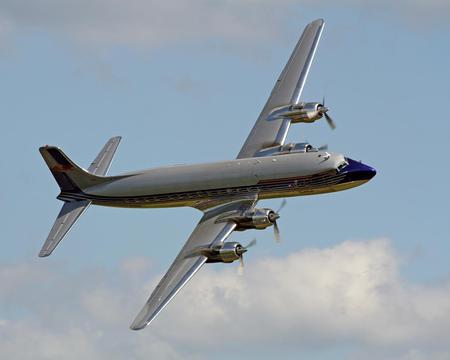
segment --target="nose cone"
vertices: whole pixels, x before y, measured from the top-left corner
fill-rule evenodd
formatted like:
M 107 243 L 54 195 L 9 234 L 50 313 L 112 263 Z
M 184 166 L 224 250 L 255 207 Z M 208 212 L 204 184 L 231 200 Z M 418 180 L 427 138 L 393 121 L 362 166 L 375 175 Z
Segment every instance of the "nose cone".
M 346 181 L 368 181 L 373 178 L 376 174 L 376 170 L 373 168 L 367 165 L 349 158 L 347 158 L 349 165 L 342 170 L 347 172 Z

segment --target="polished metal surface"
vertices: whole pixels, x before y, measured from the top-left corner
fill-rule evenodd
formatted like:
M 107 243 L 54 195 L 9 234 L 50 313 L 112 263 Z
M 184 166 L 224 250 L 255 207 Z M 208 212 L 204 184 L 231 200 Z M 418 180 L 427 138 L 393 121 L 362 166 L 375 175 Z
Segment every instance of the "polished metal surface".
M 280 232 L 277 224 L 284 201 L 277 212 L 267 208 L 255 208 L 257 201 L 264 199 L 312 195 L 344 190 L 360 185 L 370 180 L 376 173 L 375 169 L 336 153 L 328 152 L 326 147 L 316 148 L 307 143 L 284 144 L 291 124 L 297 122 L 310 123 L 324 117 L 332 128 L 335 124 L 328 114 L 328 109 L 324 104 L 300 102 L 300 98 L 324 25 L 323 20 L 319 19 L 307 25 L 289 60 L 279 78 L 263 110 L 241 150 L 237 159 L 204 164 L 174 166 L 136 171 L 116 176 L 105 176 L 121 138 L 110 138 L 87 171 L 78 166 L 60 149 L 54 146 L 43 146 L 39 150 L 60 188 L 59 199 L 65 202 L 39 256 L 49 256 L 72 226 L 89 205 L 97 205 L 130 208 L 152 208 L 190 206 L 203 212 L 204 215 L 130 327 L 135 330 L 142 329 L 152 321 L 200 268 L 205 262 L 221 262 L 228 263 L 239 260 L 243 267 L 243 255 L 254 242 L 245 247 L 236 242 L 224 242 L 233 231 L 262 230 L 272 226 L 276 240 L 280 241 Z
M 88 200 L 78 200 L 80 201 L 67 202 L 63 205 L 51 230 L 39 254 L 39 257 L 44 257 L 49 256 L 60 242 L 67 234 L 72 227 L 83 213 L 87 209 L 92 202 Z
M 286 122 L 286 118 L 280 117 L 271 117 L 270 114 L 274 109 L 288 105 L 298 104 L 300 100 L 301 94 L 305 83 L 324 27 L 324 22 L 321 18 L 307 25 L 290 58 L 278 79 L 256 123 L 236 158 L 244 158 L 253 157 L 261 149 L 277 145 L 282 145 L 290 126 Z
M 94 160 L 88 169 L 88 172 L 97 175 L 102 176 L 106 175 L 109 169 L 116 151 L 119 145 L 121 138 L 119 135 L 118 137 L 114 137 L 109 140 L 108 141 Z
M 112 137 L 105 145 L 90 166 L 87 173 L 71 161 L 60 149 L 48 146 L 40 148 L 40 151 L 56 180 L 60 186 L 61 190 L 80 191 L 83 187 L 95 184 L 99 184 L 101 180 L 89 174 L 106 175 L 120 141 L 122 137 Z M 68 198 L 62 208 L 39 254 L 40 257 L 44 257 L 49 256 L 92 202 L 90 199 L 74 199 Z
M 257 152 L 256 157 L 265 157 L 279 155 L 294 153 L 303 153 L 313 151 L 319 151 L 310 144 L 308 143 L 289 143 L 287 144 L 273 147 L 261 150 Z
M 167 304 L 201 267 L 208 259 L 202 252 L 205 248 L 213 248 L 217 247 L 221 248 L 224 242 L 236 227 L 236 224 L 232 222 L 216 222 L 217 218 L 224 212 L 229 211 L 244 211 L 254 205 L 254 201 L 243 200 L 233 202 L 214 208 L 206 212 L 165 275 L 155 289 L 147 302 L 132 324 L 130 329 L 138 330 L 148 325 Z M 220 256 L 226 256 L 230 253 L 224 253 Z
M 240 259 L 242 255 L 246 250 L 240 243 L 234 242 L 227 242 L 223 244 L 223 245 L 211 248 L 209 248 L 204 251 L 204 255 L 208 258 L 207 262 L 217 262 L 230 263 Z
M 298 122 L 311 123 L 322 118 L 323 114 L 322 110 L 325 110 L 320 103 L 306 103 L 299 107 L 297 106 L 292 106 L 283 116 L 289 117 L 292 121 L 292 123 L 300 123 Z

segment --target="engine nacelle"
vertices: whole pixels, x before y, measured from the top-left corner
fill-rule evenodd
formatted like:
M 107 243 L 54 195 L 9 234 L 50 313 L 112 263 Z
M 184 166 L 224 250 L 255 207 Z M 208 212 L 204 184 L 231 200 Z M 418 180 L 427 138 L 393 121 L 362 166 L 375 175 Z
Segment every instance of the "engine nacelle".
M 287 144 L 263 149 L 259 151 L 255 154 L 255 157 L 263 157 L 295 153 L 316 152 L 318 150 L 308 143 L 289 143 Z
M 312 103 L 302 103 L 295 105 L 290 106 L 286 111 L 282 113 L 282 115 L 291 119 L 292 123 L 301 123 L 299 122 L 311 123 L 317 120 L 322 118 L 324 113 L 325 108 L 322 104 L 318 103 L 310 102 Z
M 227 242 L 222 245 L 203 252 L 203 254 L 209 259 L 205 262 L 212 263 L 220 262 L 227 263 L 231 263 L 237 260 L 239 260 L 243 253 L 247 251 L 240 243 L 234 242 Z
M 226 222 L 231 221 L 235 222 L 237 226 L 236 229 L 237 231 L 241 231 L 249 229 L 254 229 L 261 230 L 273 225 L 280 216 L 271 209 L 254 209 L 247 211 L 238 213 L 234 212 L 226 214 L 217 220 L 219 222 Z
M 276 220 L 280 217 L 276 212 L 271 209 L 267 208 L 257 208 L 243 212 L 234 211 L 224 214 L 215 221 L 218 222 L 234 222 L 238 226 L 234 229 L 237 231 L 241 231 L 249 229 L 256 229 L 261 230 L 266 228 L 275 224 Z
M 270 216 L 275 213 L 274 212 L 273 210 L 269 209 L 255 209 L 251 215 L 250 216 L 250 225 L 256 229 L 264 229 L 274 224 L 271 220 L 270 222 Z M 246 225 L 241 223 L 240 226 Z

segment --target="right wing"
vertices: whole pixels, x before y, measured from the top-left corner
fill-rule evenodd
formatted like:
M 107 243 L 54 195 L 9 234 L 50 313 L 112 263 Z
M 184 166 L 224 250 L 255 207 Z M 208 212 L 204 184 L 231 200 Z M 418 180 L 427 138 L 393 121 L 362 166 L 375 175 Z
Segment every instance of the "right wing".
M 147 326 L 164 308 L 178 292 L 191 278 L 207 260 L 206 256 L 196 254 L 196 250 L 203 247 L 210 247 L 222 244 L 237 226 L 234 222 L 215 222 L 219 217 L 226 212 L 240 210 L 244 211 L 254 206 L 256 198 L 251 199 L 242 199 L 226 203 L 205 211 L 204 215 L 178 255 L 167 272 L 156 287 L 145 305 L 131 325 L 130 328 L 134 330 L 140 330 Z
M 290 120 L 285 118 L 275 117 L 271 118 L 269 115 L 275 109 L 281 106 L 299 104 L 301 94 L 324 26 L 324 21 L 320 18 L 307 25 L 289 60 L 277 81 L 265 106 L 251 132 L 238 155 L 237 158 L 245 158 L 252 157 L 260 150 L 272 146 L 285 144 L 284 143 L 290 124 Z

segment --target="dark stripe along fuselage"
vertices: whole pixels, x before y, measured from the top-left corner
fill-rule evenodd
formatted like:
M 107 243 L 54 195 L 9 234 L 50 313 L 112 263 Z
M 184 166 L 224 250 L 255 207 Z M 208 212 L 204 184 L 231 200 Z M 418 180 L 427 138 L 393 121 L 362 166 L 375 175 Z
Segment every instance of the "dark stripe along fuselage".
M 371 179 L 375 174 L 375 170 L 361 163 L 348 159 L 349 165 L 340 171 L 336 170 L 331 170 L 307 176 L 299 176 L 283 178 L 276 178 L 263 180 L 251 185 L 209 189 L 205 190 L 185 191 L 147 195 L 119 196 L 98 195 L 81 192 L 76 193 L 68 192 L 61 193 L 59 197 L 64 200 L 89 199 L 96 205 L 139 208 L 190 206 L 194 207 L 199 203 L 206 200 L 219 200 L 226 198 L 256 194 L 261 199 L 319 194 L 338 191 L 361 185 Z

